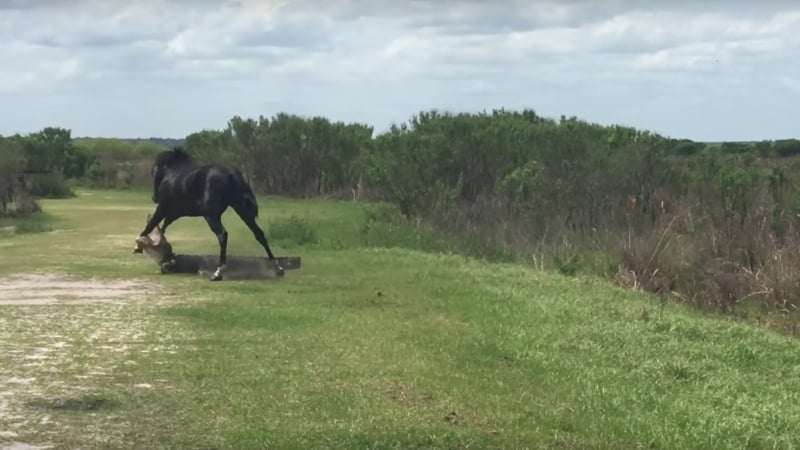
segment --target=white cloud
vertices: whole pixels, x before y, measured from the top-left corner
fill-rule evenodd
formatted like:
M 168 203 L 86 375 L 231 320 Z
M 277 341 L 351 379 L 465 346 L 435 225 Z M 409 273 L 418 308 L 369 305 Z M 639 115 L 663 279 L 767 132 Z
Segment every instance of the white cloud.
M 797 116 L 799 101 L 783 101 L 797 93 L 800 8 L 791 2 L 602 0 L 540 1 L 419 0 L 404 2 L 354 0 L 234 1 L 143 0 L 0 2 L 0 101 L 13 101 L 16 107 L 0 115 L 0 133 L 14 133 L 53 124 L 71 127 L 76 134 L 180 136 L 203 127 L 222 127 L 231 115 L 271 115 L 282 110 L 369 122 L 380 128 L 430 107 L 475 110 L 497 107 L 530 107 L 548 115 L 575 115 L 603 123 L 618 122 L 655 129 L 676 136 L 703 139 L 767 138 L 795 132 L 786 117 Z M 686 120 L 684 99 L 690 98 L 694 108 L 705 110 L 701 120 Z M 772 112 L 779 118 L 770 123 L 750 119 Z M 723 105 L 735 99 L 746 103 L 737 112 Z M 146 111 L 133 121 L 128 111 Z M 711 135 L 725 129 L 729 136 Z
M 800 92 L 800 77 L 796 76 L 781 75 L 775 78 L 776 82 L 780 85 L 792 91 Z
M 80 68 L 80 64 L 77 59 L 73 58 L 72 58 L 49 65 L 53 75 L 54 80 L 60 80 L 64 79 L 69 78 L 76 75 Z

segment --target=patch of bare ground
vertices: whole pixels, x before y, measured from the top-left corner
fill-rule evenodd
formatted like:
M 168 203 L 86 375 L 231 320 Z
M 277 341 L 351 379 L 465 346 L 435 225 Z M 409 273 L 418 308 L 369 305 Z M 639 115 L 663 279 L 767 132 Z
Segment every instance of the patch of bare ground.
M 25 274 L 8 277 L 0 281 L 0 305 L 49 305 L 61 303 L 79 304 L 98 303 L 105 303 L 122 300 L 140 299 L 150 292 L 150 288 L 144 281 L 134 280 L 80 280 L 70 279 L 49 274 Z
M 398 381 L 391 381 L 386 389 L 388 397 L 393 401 L 401 404 L 414 405 L 432 401 L 434 397 L 433 393 L 429 391 L 424 391 L 417 389 L 414 385 Z
M 59 448 L 61 442 L 79 443 L 81 448 L 104 446 L 125 447 L 121 439 L 127 419 L 116 414 L 114 396 L 119 392 L 169 390 L 164 379 L 140 379 L 133 369 L 145 358 L 149 364 L 169 364 L 170 358 L 179 351 L 191 350 L 189 331 L 153 312 L 159 308 L 177 304 L 179 300 L 160 291 L 153 282 L 142 280 L 75 279 L 52 274 L 38 273 L 17 275 L 0 279 L 0 449 L 15 449 Z
M 0 234 L 5 234 L 12 235 L 16 234 L 17 230 L 17 226 L 7 226 L 3 227 L 0 227 Z

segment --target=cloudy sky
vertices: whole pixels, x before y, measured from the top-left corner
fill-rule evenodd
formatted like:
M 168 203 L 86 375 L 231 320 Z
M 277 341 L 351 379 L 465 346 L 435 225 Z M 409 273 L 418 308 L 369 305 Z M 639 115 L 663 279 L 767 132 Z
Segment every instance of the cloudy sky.
M 636 126 L 674 137 L 701 140 L 743 140 L 800 137 L 800 3 L 791 1 L 591 0 L 538 1 L 418 0 L 282 0 L 199 1 L 179 0 L 0 0 L 0 134 L 25 133 L 53 125 L 72 129 L 74 136 L 179 137 L 204 128 L 221 129 L 234 114 L 246 117 L 271 116 L 281 111 L 372 124 L 378 133 L 422 110 L 471 111 L 530 108 L 547 117 L 574 116 L 593 122 Z

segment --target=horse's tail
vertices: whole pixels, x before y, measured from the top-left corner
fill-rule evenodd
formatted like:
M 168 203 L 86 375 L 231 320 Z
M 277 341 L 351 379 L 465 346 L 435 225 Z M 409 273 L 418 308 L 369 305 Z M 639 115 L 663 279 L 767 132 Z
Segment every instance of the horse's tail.
M 240 215 L 254 218 L 258 217 L 258 206 L 256 198 L 252 190 L 241 174 L 237 172 L 236 174 L 228 174 L 239 195 L 239 200 L 234 206 L 234 208 Z

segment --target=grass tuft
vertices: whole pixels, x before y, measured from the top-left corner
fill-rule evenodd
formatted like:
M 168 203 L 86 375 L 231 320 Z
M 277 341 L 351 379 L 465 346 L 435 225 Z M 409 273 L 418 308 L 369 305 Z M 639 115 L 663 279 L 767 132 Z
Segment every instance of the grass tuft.
M 270 223 L 268 232 L 272 238 L 284 244 L 299 246 L 314 244 L 319 243 L 319 238 L 315 230 L 310 223 L 306 220 L 297 216 L 293 215 L 288 218 L 283 218 L 273 219 Z

